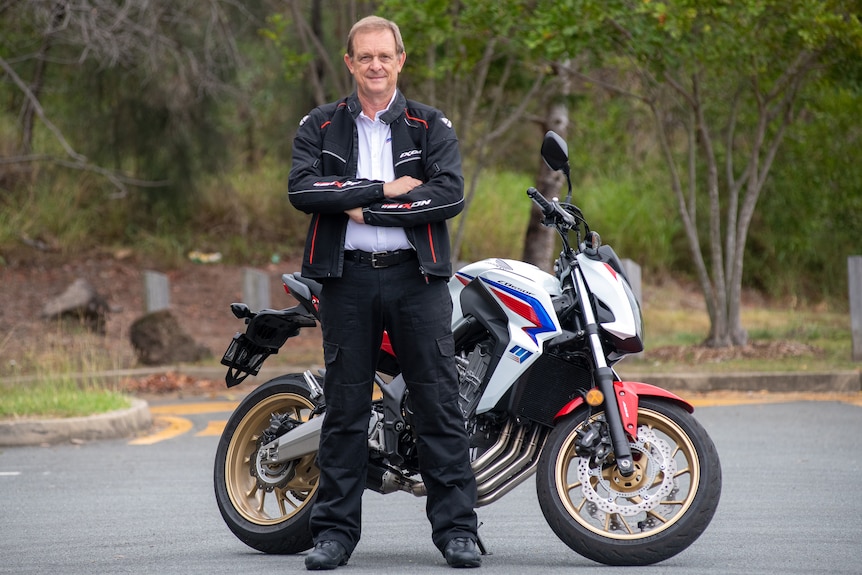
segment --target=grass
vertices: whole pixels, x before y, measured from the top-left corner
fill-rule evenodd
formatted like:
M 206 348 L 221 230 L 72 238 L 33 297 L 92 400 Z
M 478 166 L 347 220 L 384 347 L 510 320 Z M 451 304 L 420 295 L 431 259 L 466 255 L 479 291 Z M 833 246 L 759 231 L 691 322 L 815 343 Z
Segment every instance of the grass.
M 30 351 L 14 366 L 19 375 L 0 383 L 0 419 L 31 418 L 75 417 L 92 415 L 127 408 L 131 405 L 129 399 L 120 392 L 115 383 L 98 377 L 97 373 L 118 367 L 121 358 L 111 357 L 100 345 L 100 336 L 87 333 L 82 327 L 57 324 L 57 330 L 44 330 L 41 348 Z M 0 352 L 4 348 L 0 340 Z
M 623 364 L 626 369 L 655 373 L 681 371 L 720 372 L 767 372 L 860 370 L 860 363 L 852 360 L 852 339 L 849 315 L 845 312 L 831 310 L 822 305 L 809 308 L 759 303 L 743 306 L 742 325 L 748 332 L 750 346 L 745 351 L 733 350 L 705 352 L 699 345 L 707 338 L 710 325 L 699 291 L 680 285 L 664 285 L 647 292 L 643 311 L 646 335 L 646 350 L 640 357 L 627 359 Z
M 30 382 L 18 382 L 2 386 L 3 399 L 0 403 L 0 419 L 35 418 L 63 418 L 85 416 L 127 408 L 131 405 L 129 398 L 108 386 L 93 379 L 85 380 L 78 380 L 67 374 L 59 374 L 55 376 L 38 378 Z

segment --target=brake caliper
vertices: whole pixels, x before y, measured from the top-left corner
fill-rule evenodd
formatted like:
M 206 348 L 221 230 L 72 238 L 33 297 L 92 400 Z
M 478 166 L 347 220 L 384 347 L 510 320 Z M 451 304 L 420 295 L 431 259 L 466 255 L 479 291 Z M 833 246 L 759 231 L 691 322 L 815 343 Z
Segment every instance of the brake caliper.
M 605 421 L 597 419 L 592 421 L 585 422 L 579 429 L 574 443 L 576 454 L 580 457 L 589 459 L 593 465 L 601 465 L 612 451 L 612 446 L 608 426 Z

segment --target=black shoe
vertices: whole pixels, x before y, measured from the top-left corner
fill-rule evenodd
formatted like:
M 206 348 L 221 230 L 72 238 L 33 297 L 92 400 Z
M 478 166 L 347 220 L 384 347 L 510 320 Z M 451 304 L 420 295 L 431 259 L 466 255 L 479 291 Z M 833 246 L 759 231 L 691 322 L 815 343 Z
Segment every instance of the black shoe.
M 467 568 L 480 567 L 481 563 L 481 557 L 476 542 L 469 538 L 465 537 L 454 537 L 445 547 L 443 553 L 449 566 L 456 568 Z
M 312 551 L 305 557 L 305 565 L 307 570 L 331 570 L 347 564 L 349 556 L 346 550 L 342 544 L 336 541 L 325 540 L 317 543 Z

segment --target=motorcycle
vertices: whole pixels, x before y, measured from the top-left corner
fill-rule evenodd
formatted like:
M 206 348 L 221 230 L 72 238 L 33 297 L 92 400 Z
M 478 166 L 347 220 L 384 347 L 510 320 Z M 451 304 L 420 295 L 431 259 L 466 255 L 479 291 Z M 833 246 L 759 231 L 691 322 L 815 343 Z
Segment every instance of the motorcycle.
M 461 267 L 449 281 L 462 413 L 470 439 L 471 460 L 478 487 L 477 508 L 493 503 L 534 475 L 541 511 L 554 533 L 577 554 L 607 565 L 648 565 L 668 559 L 687 548 L 705 531 L 716 510 L 722 489 L 719 455 L 707 432 L 692 415 L 693 406 L 671 392 L 649 384 L 621 380 L 613 366 L 626 356 L 644 350 L 641 310 L 617 254 L 590 229 L 581 210 L 571 202 L 572 188 L 566 143 L 558 134 L 547 132 L 540 153 L 550 169 L 564 172 L 569 185 L 566 201 L 548 201 L 533 187 L 526 194 L 541 208 L 543 224 L 557 230 L 563 245 L 552 274 L 518 260 L 490 258 Z M 215 497 L 222 516 L 230 530 L 248 546 L 266 553 L 295 554 L 313 547 L 308 518 L 315 499 L 319 470 L 315 459 L 325 404 L 322 381 L 326 373 L 309 371 L 278 376 L 257 387 L 243 399 L 228 420 L 217 447 L 214 470 Z M 384 335 L 376 376 L 375 397 L 369 418 L 367 488 L 385 495 L 400 491 L 423 497 L 426 493 L 418 468 L 410 398 L 389 341 Z M 244 304 L 231 304 L 232 313 L 247 324 L 245 332 L 235 334 L 223 357 L 228 388 L 241 383 L 302 330 L 317 326 L 321 285 L 294 272 L 282 276 L 285 288 L 299 303 L 291 308 L 253 312 Z

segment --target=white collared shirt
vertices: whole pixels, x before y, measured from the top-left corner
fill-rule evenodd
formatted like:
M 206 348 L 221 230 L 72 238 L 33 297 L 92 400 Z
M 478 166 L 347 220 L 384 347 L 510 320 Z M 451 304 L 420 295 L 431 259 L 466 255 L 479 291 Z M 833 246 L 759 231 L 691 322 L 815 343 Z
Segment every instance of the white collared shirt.
M 393 97 L 386 109 L 379 111 L 373 119 L 362 113 L 356 119 L 358 138 L 358 154 L 357 177 L 385 182 L 389 182 L 395 179 L 390 126 L 379 120 L 395 99 L 395 93 Z M 360 250 L 372 252 L 397 250 L 411 248 L 403 228 L 376 226 L 356 223 L 351 219 L 348 224 L 345 240 L 345 250 Z

